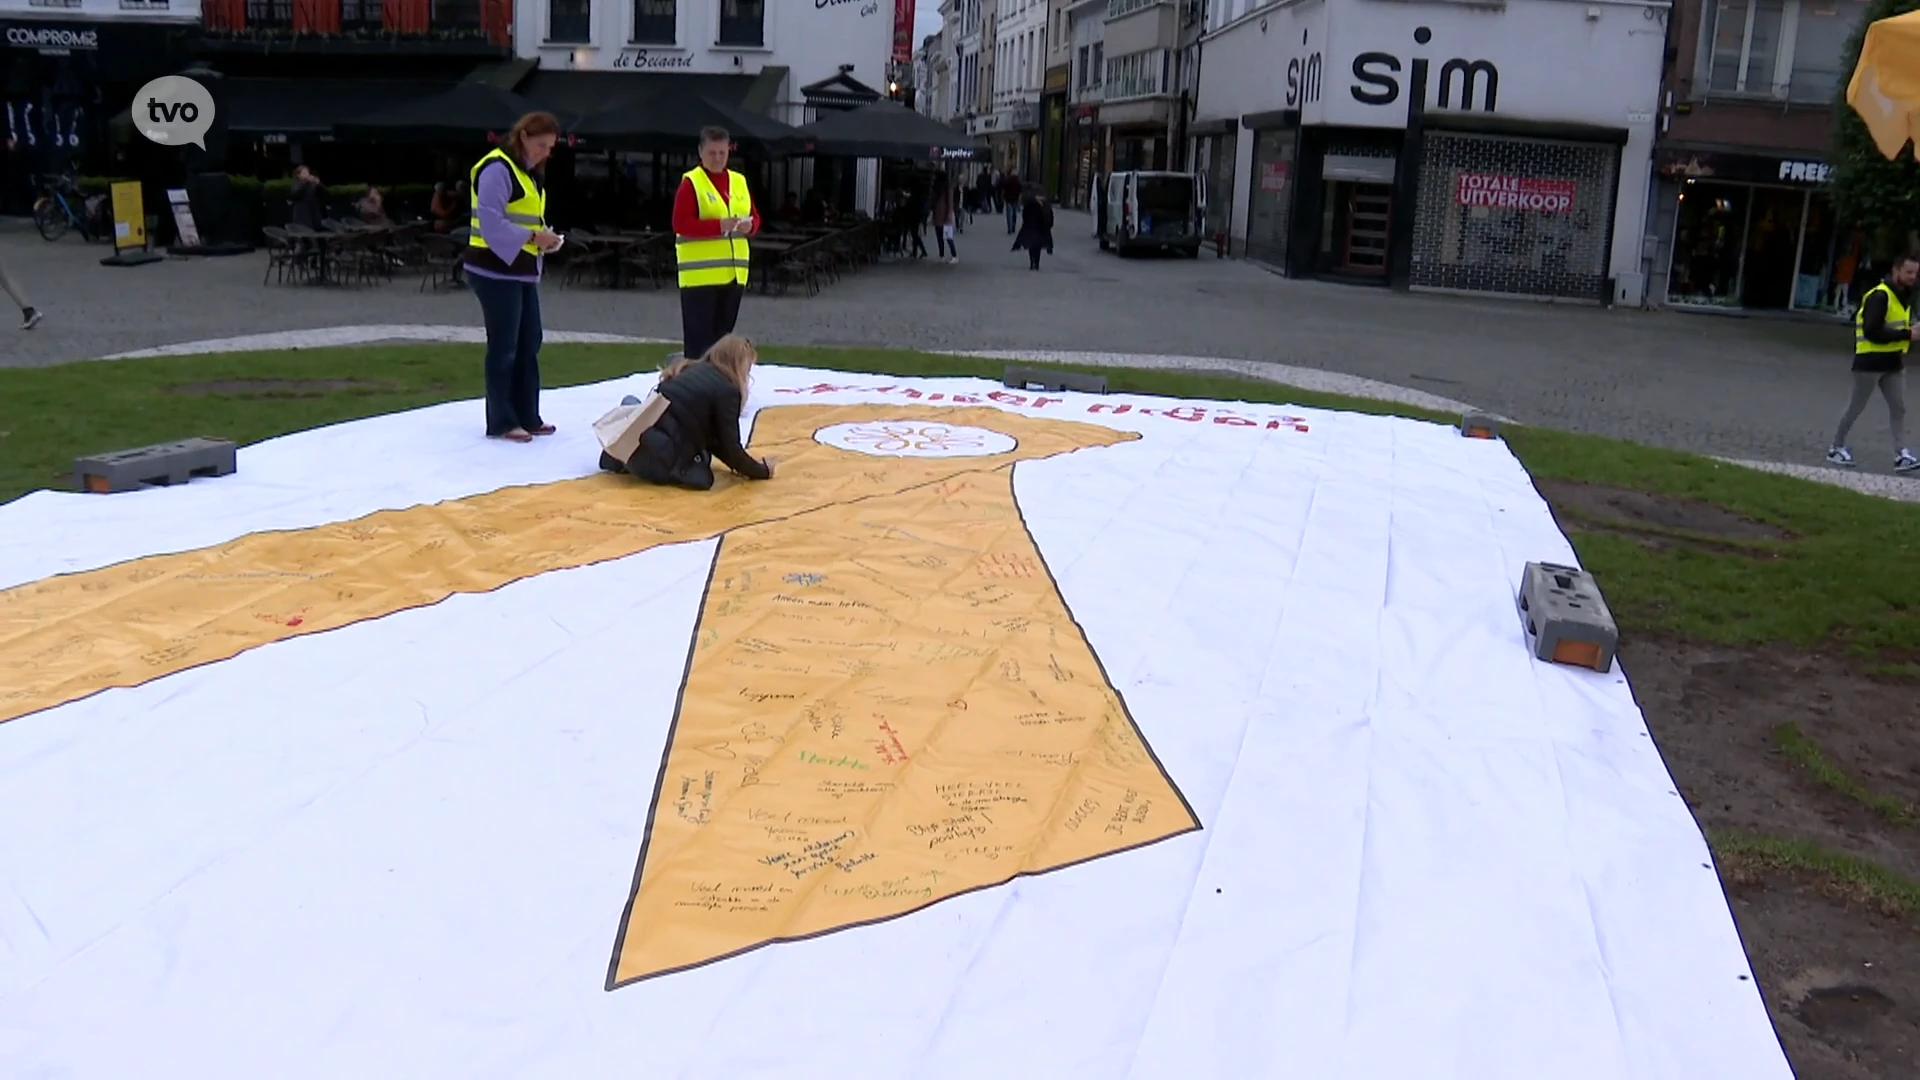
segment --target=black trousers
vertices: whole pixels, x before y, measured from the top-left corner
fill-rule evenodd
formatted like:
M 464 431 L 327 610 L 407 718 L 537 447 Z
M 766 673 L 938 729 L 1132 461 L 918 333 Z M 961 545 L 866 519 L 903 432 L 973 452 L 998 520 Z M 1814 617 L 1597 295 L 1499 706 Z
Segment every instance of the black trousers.
M 744 293 L 744 286 L 736 284 L 679 289 L 682 314 L 684 356 L 690 360 L 699 360 L 722 337 L 734 331 Z

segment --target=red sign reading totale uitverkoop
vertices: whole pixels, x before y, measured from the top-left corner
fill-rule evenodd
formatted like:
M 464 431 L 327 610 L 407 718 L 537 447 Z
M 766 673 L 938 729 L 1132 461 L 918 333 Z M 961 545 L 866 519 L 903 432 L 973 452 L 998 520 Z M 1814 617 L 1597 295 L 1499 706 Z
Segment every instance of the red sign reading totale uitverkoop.
M 1570 213 L 1577 190 L 1575 181 L 1542 179 L 1494 174 L 1460 173 L 1456 189 L 1456 201 L 1460 206 L 1472 208 L 1509 209 L 1555 214 Z

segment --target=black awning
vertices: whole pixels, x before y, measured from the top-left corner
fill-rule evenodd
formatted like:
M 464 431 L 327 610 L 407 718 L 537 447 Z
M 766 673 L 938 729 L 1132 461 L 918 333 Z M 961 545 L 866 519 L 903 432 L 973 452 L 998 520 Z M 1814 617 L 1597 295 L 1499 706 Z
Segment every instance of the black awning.
M 379 110 L 399 107 L 450 90 L 456 83 L 442 80 L 228 78 L 223 82 L 229 132 L 250 135 L 278 134 L 292 136 L 332 135 L 337 124 Z
M 334 128 L 341 137 L 399 141 L 470 141 L 508 132 L 524 115 L 541 110 L 531 100 L 482 82 L 463 82 L 441 92 L 375 110 L 362 116 L 343 118 Z M 573 117 L 557 116 L 563 130 Z
M 755 76 L 639 71 L 562 71 L 537 70 L 517 91 L 544 109 L 583 118 L 670 91 L 686 97 L 703 97 L 723 105 L 740 106 L 757 81 Z
M 817 154 L 883 158 L 904 158 L 923 161 L 965 159 L 986 153 L 984 141 L 892 101 L 883 100 L 848 111 L 831 113 L 799 129 L 802 135 L 813 139 Z
M 702 129 L 711 126 L 725 128 L 740 149 L 755 157 L 810 152 L 810 141 L 795 128 L 769 116 L 753 113 L 744 107 L 676 87 L 632 99 L 589 113 L 567 131 L 590 146 L 614 150 L 661 150 L 690 149 L 697 145 Z

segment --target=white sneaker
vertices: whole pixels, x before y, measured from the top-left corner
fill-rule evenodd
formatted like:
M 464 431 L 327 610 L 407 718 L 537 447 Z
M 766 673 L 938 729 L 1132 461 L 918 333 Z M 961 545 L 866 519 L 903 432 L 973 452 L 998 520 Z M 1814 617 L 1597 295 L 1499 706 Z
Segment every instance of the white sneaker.
M 23 311 L 23 320 L 21 330 L 32 330 L 43 320 L 44 314 L 39 309 L 30 307 Z
M 1920 458 L 1916 458 L 1911 450 L 1902 450 L 1894 464 L 1894 471 L 1899 472 L 1909 472 L 1920 470 Z
M 959 261 L 956 255 L 948 258 L 947 261 L 948 265 L 956 265 Z
M 1830 464 L 1850 468 L 1855 466 L 1855 462 L 1849 450 L 1845 447 L 1837 446 L 1829 449 L 1826 455 L 1826 459 Z

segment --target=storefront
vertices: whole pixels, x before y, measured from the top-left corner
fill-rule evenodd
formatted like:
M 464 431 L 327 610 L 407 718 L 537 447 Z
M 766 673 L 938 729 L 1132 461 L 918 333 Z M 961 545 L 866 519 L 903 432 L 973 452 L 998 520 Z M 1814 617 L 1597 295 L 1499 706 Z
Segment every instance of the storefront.
M 1048 69 L 1040 106 L 1041 182 L 1054 203 L 1064 203 L 1071 170 L 1065 165 L 1066 131 L 1069 122 L 1067 101 L 1071 70 L 1069 64 Z
M 1010 171 L 1024 178 L 1030 176 L 1039 158 L 1039 111 L 1034 103 L 1028 101 L 968 121 L 968 133 L 986 139 L 991 166 L 1004 171 Z
M 0 205 L 11 212 L 26 212 L 32 201 L 31 177 L 44 174 L 95 175 L 128 171 L 115 165 L 141 148 L 122 145 L 133 138 L 130 128 L 114 132 L 110 120 L 126 109 L 134 93 L 150 79 L 188 66 L 190 38 L 198 24 L 198 0 L 127 0 L 140 5 L 138 11 L 92 17 L 75 3 L 72 8 L 53 9 L 25 0 L 0 2 L 0 86 L 5 87 L 5 138 L 0 140 Z
M 1593 303 L 1639 302 L 1643 281 L 1640 241 L 1662 57 L 1661 34 L 1647 34 L 1641 7 L 1566 5 L 1545 0 L 1513 0 L 1502 6 L 1358 4 L 1281 6 L 1208 34 L 1194 127 L 1237 120 L 1244 133 L 1235 152 L 1235 213 L 1230 228 L 1237 249 L 1288 274 L 1422 290 L 1470 292 Z M 1608 76 L 1599 80 L 1568 78 L 1567 57 Z
M 1195 170 L 1204 177 L 1207 199 L 1207 215 L 1206 230 L 1209 237 L 1227 235 L 1230 228 L 1235 198 L 1234 177 L 1240 126 L 1228 120 L 1190 127 L 1188 134 L 1192 139 L 1191 159 Z
M 1830 167 L 1821 160 L 1667 147 L 1658 154 L 1660 217 L 1670 238 L 1661 299 L 1670 307 L 1687 308 L 1844 312 L 1850 309 L 1852 276 L 1861 254 L 1850 230 L 1838 229 L 1827 190 Z
M 1066 189 L 1063 204 L 1076 209 L 1087 209 L 1093 177 L 1100 171 L 1099 153 L 1100 148 L 1096 106 L 1088 104 L 1069 105 L 1064 140 L 1063 159 L 1065 163 Z

